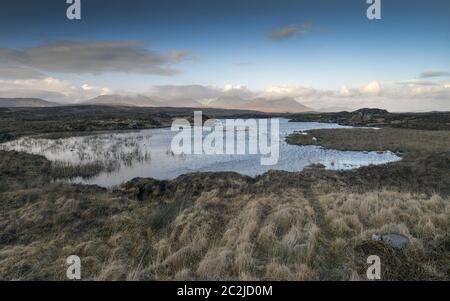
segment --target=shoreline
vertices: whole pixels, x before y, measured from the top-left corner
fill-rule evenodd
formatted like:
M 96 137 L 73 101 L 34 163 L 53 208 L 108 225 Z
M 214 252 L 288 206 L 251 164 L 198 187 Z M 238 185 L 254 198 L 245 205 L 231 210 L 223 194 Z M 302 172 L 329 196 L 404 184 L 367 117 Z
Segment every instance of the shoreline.
M 74 163 L 64 163 L 64 161 L 51 161 L 53 168 L 54 181 L 73 184 L 97 185 L 100 187 L 112 189 L 134 179 L 130 178 L 123 182 L 112 185 L 106 185 L 89 183 L 91 178 L 104 174 L 116 173 L 116 169 L 113 169 L 111 164 L 104 164 L 102 160 L 98 162 L 76 164 Z M 51 137 L 54 133 L 37 134 L 33 136 L 22 137 L 21 140 L 28 137 L 31 139 L 63 139 L 77 137 L 83 137 L 89 135 L 116 134 L 133 132 L 134 134 L 148 129 L 140 129 L 138 130 L 130 130 L 86 132 L 78 133 L 68 132 L 61 135 L 58 132 L 56 136 Z M 274 166 L 271 170 L 280 171 L 287 171 L 292 173 L 301 172 L 307 169 L 318 168 L 317 164 L 311 163 L 311 164 L 292 170 L 281 167 Z M 334 167 L 334 162 L 330 167 L 329 163 L 327 169 L 324 165 L 324 170 L 335 171 L 354 170 L 361 167 L 371 165 L 368 161 L 366 165 L 362 165 L 350 167 L 346 166 Z M 289 137 L 295 134 L 295 130 L 283 138 L 284 143 L 291 144 Z M 332 150 L 355 152 L 363 152 L 359 150 L 329 148 Z M 248 175 L 243 171 L 231 169 L 223 172 L 235 172 L 244 175 Z M 263 175 L 269 171 L 269 170 L 249 176 L 254 178 Z M 186 173 L 176 175 L 176 177 L 187 174 L 198 173 L 194 170 Z M 392 161 L 387 159 L 388 162 L 378 163 L 374 165 L 384 165 Z M 159 179 L 149 174 L 148 178 Z M 381 153 L 387 153 L 385 150 Z M 157 127 L 160 128 L 168 128 L 166 127 Z M 167 178 L 162 178 L 161 181 Z M 376 151 L 370 151 L 372 153 Z M 398 158 L 400 161 L 402 158 Z

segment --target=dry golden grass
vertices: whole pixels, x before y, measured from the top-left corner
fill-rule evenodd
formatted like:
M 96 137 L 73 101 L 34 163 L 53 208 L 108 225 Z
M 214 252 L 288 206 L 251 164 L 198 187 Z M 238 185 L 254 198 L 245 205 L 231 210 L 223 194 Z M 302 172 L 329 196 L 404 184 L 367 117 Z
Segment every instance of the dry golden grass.
M 394 231 L 405 235 L 414 241 L 419 240 L 429 240 L 441 238 L 449 233 L 450 228 L 450 201 L 437 195 L 429 197 L 389 191 L 380 191 L 361 194 L 349 194 L 337 193 L 319 196 L 320 201 L 326 212 L 326 218 L 332 229 L 341 237 L 351 236 L 352 238 L 358 237 L 362 239 L 370 237 L 373 234 Z
M 304 278 L 312 273 L 308 267 L 307 263 L 313 252 L 314 243 L 310 242 L 314 239 L 313 213 L 306 200 L 297 194 L 289 193 L 281 197 L 272 195 L 266 196 L 259 196 L 242 195 L 226 202 L 210 193 L 201 195 L 192 207 L 184 211 L 169 225 L 167 235 L 157 243 L 157 251 L 156 260 L 152 264 L 153 270 L 160 271 L 157 275 L 157 279 L 172 279 L 175 274 L 179 280 L 183 274 L 188 278 L 211 280 L 233 279 L 250 280 L 272 278 L 271 270 L 278 265 L 288 270 L 288 279 Z M 210 208 L 218 208 L 217 212 Z
M 436 279 L 449 279 L 444 267 L 448 262 L 448 250 L 432 252 L 432 247 L 448 240 L 450 208 L 450 200 L 436 195 L 431 197 L 388 191 L 360 193 L 303 194 L 303 189 L 287 189 L 278 194 L 235 194 L 224 198 L 217 189 L 201 193 L 190 206 L 179 211 L 173 220 L 162 228 L 156 228 L 149 218 L 156 204 L 112 197 L 106 192 L 88 198 L 75 194 L 71 197 L 47 196 L 42 200 L 27 202 L 8 212 L 10 221 L 5 230 L 22 234 L 21 239 L 13 243 L 2 243 L 0 247 L 0 279 L 65 279 L 65 258 L 74 253 L 82 258 L 84 279 L 105 280 L 316 280 L 324 279 L 363 280 L 366 254 L 358 250 L 359 245 L 370 242 L 371 235 L 389 232 L 402 233 L 410 238 L 412 244 L 398 255 L 419 260 L 419 264 L 413 271 L 420 269 L 421 273 L 418 277 Z M 394 280 L 397 274 L 392 272 L 387 277 Z
M 445 195 L 420 195 L 398 190 L 367 190 L 356 193 L 344 184 L 338 185 L 335 177 L 311 179 L 315 174 L 270 173 L 253 181 L 236 174 L 197 174 L 166 182 L 144 179 L 125 185 L 119 191 L 109 191 L 96 187 L 50 183 L 36 177 L 36 172 L 23 165 L 36 163 L 26 158 L 11 166 L 11 160 L 5 161 L 1 176 L 9 182 L 17 169 L 27 181 L 15 181 L 14 189 L 0 192 L 0 280 L 64 280 L 66 276 L 66 257 L 75 254 L 81 257 L 83 280 L 365 280 L 366 256 L 374 254 L 382 258 L 384 280 L 449 279 L 450 256 L 449 252 L 450 198 Z M 408 236 L 412 244 L 403 250 L 394 250 L 370 239 L 373 233 L 398 232 Z
M 373 234 L 399 233 L 409 237 L 410 245 L 403 250 L 401 255 L 406 255 L 416 265 L 415 270 L 419 270 L 432 279 L 443 279 L 448 278 L 448 272 L 442 264 L 448 267 L 450 263 L 449 250 L 439 256 L 432 254 L 436 246 L 448 244 L 450 229 L 450 199 L 436 195 L 429 197 L 422 195 L 415 195 L 390 191 L 380 191 L 360 194 L 348 193 L 334 193 L 319 196 L 319 200 L 326 213 L 326 222 L 332 230 L 334 239 L 330 246 L 330 250 L 338 257 L 344 257 L 345 265 L 354 271 L 358 269 L 354 251 L 349 257 L 349 246 L 354 246 L 362 242 L 369 241 Z M 401 269 L 401 264 L 411 264 L 407 262 L 402 262 L 396 268 Z

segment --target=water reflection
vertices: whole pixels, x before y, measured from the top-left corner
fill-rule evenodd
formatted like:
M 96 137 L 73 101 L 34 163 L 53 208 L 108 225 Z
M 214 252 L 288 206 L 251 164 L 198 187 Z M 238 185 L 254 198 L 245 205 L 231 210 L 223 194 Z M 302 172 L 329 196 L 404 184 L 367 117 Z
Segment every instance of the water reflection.
M 401 159 L 391 152 L 363 152 L 328 150 L 315 146 L 302 146 L 288 145 L 283 138 L 295 131 L 303 131 L 312 129 L 335 128 L 344 128 L 336 124 L 329 124 L 310 122 L 290 122 L 286 119 L 280 119 L 280 155 L 277 165 L 267 166 L 260 165 L 260 155 L 174 155 L 170 147 L 172 138 L 176 133 L 167 128 L 161 129 L 152 129 L 135 132 L 102 134 L 83 137 L 74 137 L 51 140 L 47 139 L 26 137 L 0 145 L 1 149 L 22 151 L 30 153 L 43 155 L 50 160 L 59 164 L 67 164 L 76 165 L 92 163 L 103 164 L 108 167 L 106 171 L 90 178 L 75 178 L 70 181 L 78 183 L 95 184 L 106 187 L 117 185 L 136 177 L 151 177 L 159 179 L 171 179 L 186 173 L 201 171 L 232 171 L 251 176 L 259 175 L 271 169 L 291 171 L 299 171 L 311 164 L 322 164 L 328 169 L 349 169 L 372 164 L 381 164 Z

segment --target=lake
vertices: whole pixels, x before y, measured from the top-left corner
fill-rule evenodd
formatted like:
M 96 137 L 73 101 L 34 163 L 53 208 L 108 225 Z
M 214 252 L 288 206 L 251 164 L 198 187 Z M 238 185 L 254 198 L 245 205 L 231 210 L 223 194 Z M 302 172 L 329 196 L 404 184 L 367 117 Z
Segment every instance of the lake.
M 259 175 L 270 170 L 301 171 L 308 165 L 320 163 L 328 169 L 340 170 L 351 169 L 372 164 L 382 164 L 402 159 L 391 152 L 373 152 L 343 151 L 324 149 L 318 146 L 302 146 L 290 145 L 285 142 L 284 138 L 295 131 L 304 131 L 314 129 L 339 128 L 348 128 L 336 124 L 309 122 L 290 122 L 286 119 L 279 119 L 280 138 L 279 153 L 279 159 L 277 165 L 260 165 L 261 155 L 175 155 L 171 150 L 171 140 L 177 133 L 168 128 L 151 129 L 129 132 L 98 134 L 87 136 L 56 139 L 49 139 L 26 137 L 0 145 L 1 149 L 22 151 L 45 156 L 49 160 L 63 164 L 69 164 L 76 165 L 94 163 L 104 164 L 108 166 L 108 170 L 90 178 L 74 178 L 69 181 L 75 183 L 94 184 L 105 187 L 111 187 L 123 183 L 136 177 L 150 177 L 158 179 L 172 179 L 186 173 L 211 171 L 215 172 L 226 171 L 232 171 L 251 176 Z M 249 139 L 248 134 L 244 139 Z

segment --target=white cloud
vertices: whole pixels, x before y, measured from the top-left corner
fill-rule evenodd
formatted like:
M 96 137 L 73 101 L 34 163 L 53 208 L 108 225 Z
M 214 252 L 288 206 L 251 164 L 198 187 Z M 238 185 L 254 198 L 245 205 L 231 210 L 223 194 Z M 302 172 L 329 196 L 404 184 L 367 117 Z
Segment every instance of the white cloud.
M 0 97 L 29 97 L 44 98 L 48 100 L 65 103 L 75 102 L 85 100 L 103 94 L 108 94 L 112 93 L 112 90 L 106 87 L 98 87 L 86 84 L 78 86 L 68 81 L 57 79 L 52 77 L 48 77 L 43 79 L 27 79 L 5 80 L 0 80 Z
M 351 93 L 347 86 L 342 86 L 339 92 L 340 95 L 346 97 L 352 96 L 351 95 Z
M 378 82 L 374 81 L 373 81 L 362 87 L 360 89 L 361 94 L 373 95 L 377 95 L 380 94 L 381 90 L 381 86 Z
M 234 85 L 229 84 L 225 85 L 223 89 L 225 92 L 234 91 L 238 91 L 247 90 L 247 87 L 244 85 Z
M 305 98 L 309 98 L 313 96 L 320 96 L 317 90 L 311 88 L 307 88 L 299 86 L 284 86 L 277 85 L 273 86 L 270 86 L 264 89 L 259 95 L 261 97 L 270 98 L 274 99 L 277 98 L 281 98 L 288 97 L 301 99 Z
M 102 87 L 92 86 L 88 84 L 85 84 L 80 87 L 85 91 L 91 92 L 100 93 L 100 95 L 104 95 L 111 94 L 114 92 L 109 88 L 105 87 Z
M 410 81 L 409 81 L 404 82 L 397 82 L 396 84 L 400 87 L 397 91 L 397 96 L 403 98 L 436 98 L 445 99 L 450 102 L 450 83 L 445 81 L 437 82 Z

